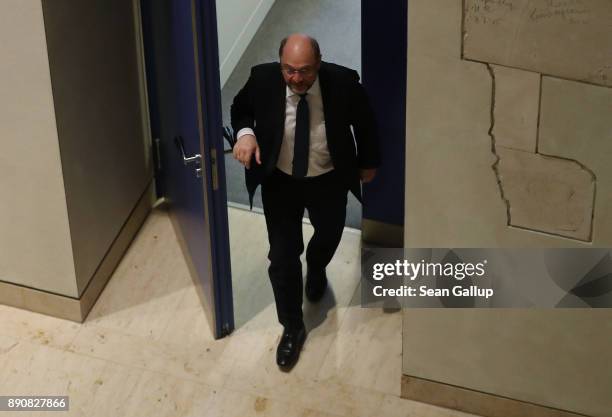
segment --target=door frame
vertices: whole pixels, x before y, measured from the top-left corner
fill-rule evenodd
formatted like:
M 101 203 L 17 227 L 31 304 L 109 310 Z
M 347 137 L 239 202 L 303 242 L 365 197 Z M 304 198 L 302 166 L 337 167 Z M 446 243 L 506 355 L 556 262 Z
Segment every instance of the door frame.
M 217 327 L 215 333 L 221 337 L 230 334 L 234 327 L 233 304 L 231 274 L 231 259 L 229 242 L 228 233 L 222 233 L 229 230 L 227 194 L 226 190 L 223 129 L 216 7 L 216 0 L 192 0 L 195 29 L 194 37 L 202 42 L 197 64 L 200 87 L 204 137 L 200 145 L 204 151 L 202 157 L 206 183 L 213 184 L 209 191 L 205 207 L 208 212 L 211 241 L 217 243 L 211 246 L 213 275 L 217 284 L 213 288 L 216 302 L 213 313 L 223 324 Z M 388 36 L 383 39 L 376 35 L 361 44 L 362 62 L 362 71 L 365 72 L 364 85 L 371 98 L 376 115 L 387 114 L 384 103 L 389 103 L 387 91 L 382 90 L 376 85 L 378 77 L 369 77 L 389 68 L 384 60 L 374 64 L 366 57 L 376 49 L 371 46 L 379 40 L 388 42 Z M 398 44 L 401 49 L 399 72 L 394 74 L 401 87 L 392 89 L 403 96 L 394 98 L 402 104 L 399 116 L 395 113 L 393 119 L 394 127 L 405 133 L 406 59 L 407 31 L 407 1 L 398 0 L 394 3 L 398 9 L 401 21 L 397 21 L 392 30 L 403 32 L 404 36 L 399 37 Z M 386 167 L 380 174 L 393 179 L 393 182 L 401 187 L 400 193 L 393 193 L 395 198 L 399 197 L 399 206 L 403 208 L 404 200 L 404 187 L 403 175 L 399 179 L 393 168 Z M 360 7 L 362 12 L 361 33 L 374 33 L 371 29 L 378 27 L 382 14 L 365 20 L 363 15 L 365 0 L 361 0 Z M 405 157 L 405 140 L 400 145 L 402 151 L 392 150 L 392 154 L 401 159 L 399 166 L 403 172 Z M 369 191 L 377 189 L 375 183 L 365 188 L 365 200 L 373 200 L 368 198 Z M 151 112 L 151 125 L 155 125 L 155 114 Z M 385 11 L 397 17 L 398 13 L 389 10 Z M 383 152 L 385 155 L 385 143 L 381 143 Z M 383 196 L 389 197 L 388 192 L 382 192 Z M 375 217 L 379 217 L 380 213 L 372 213 Z M 387 124 L 378 123 L 388 129 Z M 378 192 L 376 199 L 380 197 Z

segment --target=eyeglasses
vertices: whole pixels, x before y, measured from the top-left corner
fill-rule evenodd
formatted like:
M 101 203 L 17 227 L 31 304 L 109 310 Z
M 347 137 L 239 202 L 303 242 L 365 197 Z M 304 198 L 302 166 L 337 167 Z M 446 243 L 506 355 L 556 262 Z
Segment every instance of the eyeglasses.
M 300 75 L 305 76 L 311 75 L 314 71 L 314 68 L 310 67 L 306 67 L 298 69 L 288 66 L 282 66 L 281 70 L 288 75 L 291 76 L 299 73 Z

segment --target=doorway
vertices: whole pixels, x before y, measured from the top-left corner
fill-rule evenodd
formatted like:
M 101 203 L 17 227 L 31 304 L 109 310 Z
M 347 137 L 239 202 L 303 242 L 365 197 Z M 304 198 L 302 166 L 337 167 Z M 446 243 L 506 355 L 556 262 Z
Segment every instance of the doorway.
M 209 54 L 200 63 L 208 77 L 200 77 L 203 108 L 199 110 L 206 114 L 204 125 L 208 127 L 204 141 L 209 140 L 208 148 L 202 151 L 200 165 L 195 167 L 205 174 L 205 187 L 209 187 L 208 194 L 213 196 L 211 204 L 208 199 L 207 225 L 211 233 L 240 243 L 240 249 L 233 243 L 231 249 L 215 243 L 213 238 L 208 244 L 213 256 L 228 258 L 231 251 L 232 268 L 215 268 L 215 264 L 223 266 L 223 260 L 212 259 L 212 280 L 206 279 L 208 293 L 217 291 L 220 286 L 225 287 L 225 301 L 220 306 L 221 298 L 215 293 L 208 300 L 216 311 L 223 310 L 230 315 L 235 314 L 238 327 L 267 311 L 274 305 L 271 288 L 267 277 L 267 236 L 261 210 L 245 211 L 243 203 L 225 195 L 225 176 L 236 179 L 228 181 L 227 188 L 246 199 L 242 167 L 238 166 L 229 155 L 222 159 L 223 141 L 220 132 L 224 121 L 229 124 L 227 115 L 233 94 L 244 84 L 250 66 L 262 62 L 278 60 L 278 42 L 289 32 L 301 31 L 309 33 L 318 38 L 323 48 L 324 59 L 361 70 L 361 29 L 364 24 L 361 20 L 361 2 L 354 0 L 309 2 L 315 7 L 307 10 L 304 4 L 297 5 L 283 0 L 277 0 L 266 18 L 290 22 L 292 25 L 281 25 L 277 22 L 263 23 L 250 43 L 256 48 L 245 53 L 223 89 L 222 101 L 218 70 L 217 39 L 216 23 L 212 18 L 216 6 L 214 0 L 191 0 L 192 7 L 200 8 L 198 16 L 200 31 L 198 35 L 203 48 Z M 361 208 L 358 202 L 352 201 L 353 220 L 347 221 L 347 232 L 353 236 L 349 241 L 356 242 L 351 249 L 339 248 L 339 252 L 349 257 L 342 260 L 343 265 L 329 266 L 337 269 L 333 275 L 342 278 L 350 268 L 354 281 L 344 279 L 335 286 L 333 276 L 330 276 L 332 290 L 327 301 L 328 309 L 322 308 L 324 315 L 337 304 L 333 289 L 343 287 L 342 297 L 350 301 L 355 293 L 359 279 L 359 260 Z M 233 323 L 217 333 L 222 336 L 233 330 Z M 185 113 L 170 109 L 176 119 Z M 152 127 L 156 123 L 154 119 L 159 116 L 152 110 Z M 325 33 L 316 31 L 319 26 L 326 28 Z M 183 159 L 194 160 L 183 151 Z M 403 131 L 395 134 L 403 141 Z M 403 190 L 393 190 L 403 198 Z M 167 54 L 160 59 L 172 58 L 172 54 Z M 209 183 L 217 181 L 217 190 Z M 385 195 L 378 199 L 385 205 Z M 389 92 L 373 90 L 378 94 L 385 94 Z M 156 2 L 172 9 L 165 2 Z M 256 200 L 255 206 L 261 207 L 261 202 Z M 305 230 L 305 238 L 309 239 L 309 232 Z M 234 238 L 227 236 L 228 228 Z M 401 72 L 401 66 L 392 69 Z M 277 323 L 274 316 L 270 323 Z M 169 191 L 160 186 L 164 193 Z M 392 7 L 386 13 L 393 13 Z M 349 41 L 353 47 L 347 47 Z M 174 86 L 166 90 L 173 91 Z
M 251 67 L 262 63 L 278 61 L 278 48 L 281 39 L 291 33 L 302 32 L 315 37 L 321 45 L 323 60 L 345 66 L 361 72 L 361 0 L 311 1 L 298 4 L 284 0 L 276 0 L 271 6 L 232 71 L 228 71 L 227 65 L 223 68 L 227 73 L 222 76 L 221 94 L 224 126 L 230 126 L 230 107 L 234 97 L 244 85 L 249 76 Z M 267 237 L 261 199 L 261 188 L 257 189 L 253 203 L 253 210 L 249 210 L 249 202 L 244 179 L 244 167 L 232 157 L 230 146 L 226 142 L 225 152 L 226 182 L 230 222 L 230 236 L 246 235 L 240 230 L 248 230 L 253 240 L 245 246 L 250 265 L 239 264 L 235 259 L 245 259 L 232 246 L 233 291 L 235 303 L 235 318 L 237 328 L 275 303 L 267 273 Z M 350 192 L 348 198 L 345 237 L 334 261 L 346 265 L 359 262 L 359 230 L 361 226 L 361 205 Z M 232 30 L 224 29 L 222 24 L 240 16 L 243 11 L 232 8 L 232 3 L 217 3 L 217 13 L 219 28 L 220 61 L 222 65 L 235 58 L 231 55 L 240 45 L 240 40 Z M 334 308 L 337 297 L 350 299 L 357 285 L 358 276 L 335 269 L 331 264 L 328 273 L 333 293 L 323 301 L 327 310 Z M 305 244 L 313 233 L 306 214 L 303 229 Z M 340 284 L 341 278 L 346 275 L 351 277 Z M 253 9 L 253 15 L 257 17 L 258 10 Z M 340 287 L 345 294 L 339 295 Z M 229 239 L 233 243 L 237 239 Z

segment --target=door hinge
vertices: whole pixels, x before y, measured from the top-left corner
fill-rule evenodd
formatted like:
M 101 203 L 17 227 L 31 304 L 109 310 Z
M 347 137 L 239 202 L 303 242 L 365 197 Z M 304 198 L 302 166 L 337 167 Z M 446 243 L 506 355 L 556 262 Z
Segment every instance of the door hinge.
M 161 143 L 160 138 L 156 137 L 153 142 L 153 149 L 154 159 L 155 169 L 155 173 L 157 173 L 161 172 L 162 168 L 161 162 L 160 141 Z
M 210 155 L 211 165 L 212 185 L 213 191 L 217 191 L 219 188 L 218 168 L 217 153 L 216 148 L 211 148 L 211 157 Z

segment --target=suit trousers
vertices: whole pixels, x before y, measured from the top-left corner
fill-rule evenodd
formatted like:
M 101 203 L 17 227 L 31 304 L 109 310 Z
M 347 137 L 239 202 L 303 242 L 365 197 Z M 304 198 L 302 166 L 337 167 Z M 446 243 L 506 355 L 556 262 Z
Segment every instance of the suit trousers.
M 302 307 L 303 293 L 302 266 L 300 257 L 304 249 L 302 230 L 302 220 L 306 208 L 314 231 L 306 252 L 306 259 L 309 270 L 324 270 L 331 260 L 340 242 L 345 222 L 348 189 L 342 182 L 334 170 L 319 176 L 300 179 L 288 175 L 277 169 L 262 184 L 262 198 L 270 248 L 268 255 L 270 265 L 268 270 L 274 294 L 279 322 L 287 328 L 300 327 L 303 323 Z

